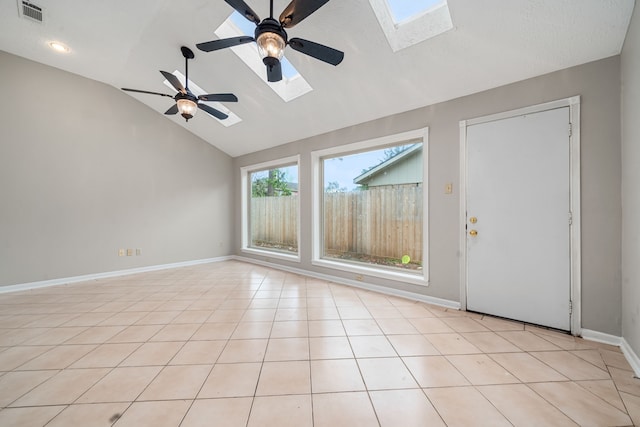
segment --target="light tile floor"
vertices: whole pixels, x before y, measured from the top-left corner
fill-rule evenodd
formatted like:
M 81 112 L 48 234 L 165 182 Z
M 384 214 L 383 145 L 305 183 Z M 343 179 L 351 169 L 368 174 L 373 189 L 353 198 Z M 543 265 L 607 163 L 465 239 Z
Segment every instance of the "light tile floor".
M 353 427 L 360 426 L 615 426 L 640 425 L 640 383 L 618 348 L 515 322 L 437 307 L 243 263 L 232 261 L 0 295 L 0 426 L 116 426 L 191 427 L 200 426 Z

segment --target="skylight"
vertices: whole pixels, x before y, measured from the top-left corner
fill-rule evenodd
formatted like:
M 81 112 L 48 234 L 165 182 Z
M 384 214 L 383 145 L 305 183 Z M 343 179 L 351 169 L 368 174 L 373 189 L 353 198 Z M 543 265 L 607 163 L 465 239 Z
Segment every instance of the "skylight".
M 311 91 L 312 89 L 308 83 L 289 61 L 284 56 L 281 63 L 283 78 L 280 82 L 267 83 L 266 69 L 260 58 L 255 43 L 248 43 L 230 48 L 233 52 L 273 90 L 286 102 L 290 101 Z M 215 31 L 216 36 L 221 39 L 246 35 L 252 37 L 254 36 L 255 25 L 234 11 Z
M 224 105 L 218 102 L 208 102 L 207 100 L 206 104 L 228 115 L 228 119 L 221 120 L 209 114 L 202 112 L 199 115 L 211 117 L 210 118 L 217 121 L 224 126 L 227 127 L 231 126 L 242 121 L 243 120 L 230 110 Z M 189 80 L 189 90 L 196 96 L 204 95 L 208 93 L 191 80 Z M 179 71 L 177 70 L 172 73 L 176 76 L 182 85 L 186 87 L 186 77 Z M 177 93 L 174 87 L 166 80 L 162 82 L 174 92 Z
M 393 51 L 395 52 L 434 37 L 453 28 L 453 25 L 446 0 L 369 0 L 371 5 Z
M 444 0 L 387 0 L 394 22 L 401 23 L 407 20 L 417 17 L 431 9 L 447 2 Z

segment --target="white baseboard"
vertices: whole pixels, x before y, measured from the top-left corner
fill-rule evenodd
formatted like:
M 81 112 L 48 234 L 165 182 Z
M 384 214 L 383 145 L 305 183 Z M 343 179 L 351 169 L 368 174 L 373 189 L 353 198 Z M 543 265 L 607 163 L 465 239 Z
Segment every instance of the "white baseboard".
M 640 378 L 640 357 L 634 351 L 628 343 L 626 339 L 622 338 L 620 347 L 627 360 L 631 366 L 634 372 L 636 377 Z
M 628 343 L 625 338 L 586 329 L 582 329 L 582 337 L 586 340 L 598 342 L 620 347 L 626 359 L 629 363 L 637 377 L 640 377 L 640 359 Z
M 80 282 L 99 279 L 115 277 L 153 271 L 183 267 L 215 262 L 227 261 L 233 259 L 232 255 L 214 258 L 196 260 L 135 268 L 108 272 L 99 273 L 63 278 L 4 286 L 0 286 L 0 293 L 4 293 L 22 291 L 67 284 Z
M 291 267 L 240 256 L 233 256 L 234 260 L 260 265 L 301 275 L 329 281 L 389 295 L 418 301 L 447 308 L 459 310 L 461 306 L 459 302 L 424 295 L 377 285 L 362 282 L 339 277 Z
M 586 340 L 607 344 L 620 347 L 621 345 L 622 338 L 620 337 L 604 333 L 587 329 L 582 329 L 581 334 L 582 338 Z

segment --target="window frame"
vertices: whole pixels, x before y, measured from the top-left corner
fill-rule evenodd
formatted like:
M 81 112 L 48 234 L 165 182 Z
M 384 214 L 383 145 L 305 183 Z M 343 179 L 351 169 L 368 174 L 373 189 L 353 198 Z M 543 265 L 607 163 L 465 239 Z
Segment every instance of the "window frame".
M 301 181 L 300 156 L 297 155 L 246 166 L 240 168 L 241 176 L 241 246 L 240 251 L 243 253 L 288 261 L 301 262 L 300 253 L 300 195 Z M 282 167 L 295 166 L 298 168 L 298 196 L 297 201 L 298 205 L 297 222 L 297 246 L 298 250 L 297 254 L 287 253 L 281 251 L 258 248 L 250 246 L 251 237 L 250 210 L 251 186 L 252 185 L 250 177 L 252 173 Z
M 312 170 L 312 253 L 311 264 L 315 266 L 334 269 L 355 274 L 355 280 L 362 281 L 364 275 L 398 281 L 425 286 L 429 286 L 429 217 L 428 202 L 429 198 L 428 163 L 428 156 L 429 148 L 428 139 L 429 127 L 419 129 L 330 148 L 311 152 Z M 408 140 L 414 140 L 422 138 L 423 164 L 423 225 L 423 249 L 423 268 L 419 274 L 386 268 L 364 263 L 360 265 L 353 263 L 323 258 L 324 232 L 323 234 L 324 222 L 323 204 L 324 182 L 322 162 L 325 157 L 334 157 L 399 145 Z

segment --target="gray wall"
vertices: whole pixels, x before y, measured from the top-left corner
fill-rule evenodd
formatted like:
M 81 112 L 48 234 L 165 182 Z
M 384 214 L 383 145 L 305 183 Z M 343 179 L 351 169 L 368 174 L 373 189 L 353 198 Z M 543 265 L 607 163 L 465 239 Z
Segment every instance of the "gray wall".
M 622 155 L 622 192 L 623 196 L 622 251 L 622 313 L 623 317 L 622 330 L 623 336 L 633 349 L 636 355 L 640 355 L 640 193 L 640 131 L 638 127 L 638 120 L 640 114 L 640 13 L 636 5 L 622 53 Z
M 301 157 L 300 179 L 301 183 L 301 263 L 276 262 L 292 267 L 354 279 L 353 275 L 311 265 L 311 184 L 310 151 L 355 142 L 429 126 L 430 258 L 431 285 L 427 288 L 365 276 L 367 282 L 451 300 L 459 301 L 459 234 L 463 227 L 458 220 L 459 200 L 457 190 L 459 186 L 459 121 L 581 94 L 582 178 L 582 289 L 583 328 L 619 336 L 621 332 L 621 218 L 620 77 L 620 57 L 613 57 L 465 97 L 392 116 L 240 157 L 234 159 L 236 182 L 236 213 L 240 216 L 240 167 L 299 153 Z M 446 196 L 444 189 L 447 182 L 454 182 L 454 193 Z M 240 224 L 236 223 L 236 242 L 240 242 Z
M 122 92 L 110 86 L 4 53 L 0 51 L 0 88 L 4 101 L 0 105 L 0 286 L 229 255 L 232 251 L 233 175 L 231 158 Z M 118 257 L 118 248 L 142 248 L 142 256 Z

